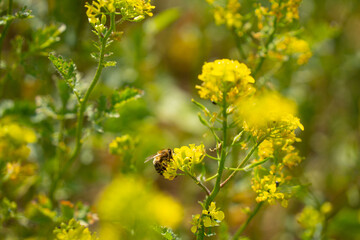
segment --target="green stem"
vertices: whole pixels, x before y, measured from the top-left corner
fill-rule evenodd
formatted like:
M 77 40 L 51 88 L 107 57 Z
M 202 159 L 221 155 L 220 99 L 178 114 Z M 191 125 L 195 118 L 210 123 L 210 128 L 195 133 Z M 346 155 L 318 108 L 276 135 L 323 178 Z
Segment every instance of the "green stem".
M 261 203 L 258 203 L 253 211 L 249 216 L 245 222 L 237 231 L 233 237 L 233 240 L 235 240 L 239 239 L 239 238 L 248 225 L 256 214 L 257 214 L 263 203 L 264 202 L 259 202 Z
M 223 139 L 221 149 L 220 160 L 218 163 L 218 169 L 216 181 L 213 189 L 211 193 L 207 197 L 205 200 L 204 209 L 208 209 L 210 204 L 215 198 L 220 190 L 221 179 L 223 171 L 225 166 L 225 162 L 227 154 L 226 152 L 227 144 L 227 130 L 228 126 L 227 115 L 226 108 L 227 110 L 226 96 L 226 92 L 223 93 L 222 112 L 223 120 L 222 124 L 223 134 Z M 201 221 L 201 226 L 197 234 L 197 240 L 203 240 L 204 238 L 205 233 L 205 229 L 203 221 Z
M 63 176 L 72 165 L 75 160 L 78 156 L 80 152 L 82 145 L 82 132 L 83 128 L 84 114 L 86 107 L 87 102 L 91 93 L 99 80 L 102 71 L 104 67 L 104 60 L 106 44 L 108 39 L 115 28 L 115 13 L 111 13 L 110 18 L 110 27 L 104 36 L 101 40 L 100 53 L 100 57 L 96 73 L 91 83 L 84 96 L 80 101 L 77 116 L 76 140 L 75 148 L 71 156 L 68 161 L 66 161 L 64 165 L 61 169 L 57 177 L 53 183 L 50 189 L 50 196 L 52 197 L 55 190 L 56 190 L 58 183 L 63 177 Z
M 207 187 L 194 176 L 187 171 L 184 172 L 193 179 L 197 185 L 201 187 L 206 193 L 208 195 L 210 195 L 211 192 L 210 191 Z
M 2 47 L 3 43 L 6 35 L 7 35 L 8 30 L 12 21 L 12 20 L 8 21 L 7 21 L 6 25 L 5 25 L 3 30 L 1 34 L 0 41 L 0 57 L 1 59 Z M 13 0 L 9 0 L 8 5 L 7 15 L 11 15 L 12 13 L 13 4 Z
M 273 22 L 273 27 L 272 32 L 271 32 L 269 37 L 266 42 L 264 47 L 265 49 L 264 53 L 260 58 L 259 62 L 256 67 L 253 73 L 254 78 L 260 70 L 266 58 L 266 57 L 270 43 L 273 41 L 277 29 L 277 25 L 278 19 L 275 15 Z M 281 1 L 279 1 L 279 8 L 281 4 Z
M 253 146 L 253 147 L 243 160 L 236 168 L 239 169 L 243 168 L 244 166 L 248 161 L 252 155 L 258 147 L 263 141 L 265 138 L 265 137 L 261 139 L 257 142 L 257 144 Z M 229 180 L 239 171 L 233 171 L 229 176 L 220 186 L 222 187 L 229 182 Z

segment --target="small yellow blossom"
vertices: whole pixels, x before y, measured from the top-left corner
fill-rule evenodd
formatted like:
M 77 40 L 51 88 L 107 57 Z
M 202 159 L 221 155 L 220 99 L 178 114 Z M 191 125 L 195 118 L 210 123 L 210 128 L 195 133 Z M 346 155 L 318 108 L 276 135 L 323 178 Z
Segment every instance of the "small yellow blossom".
M 281 39 L 276 43 L 275 50 L 277 55 L 276 58 L 284 61 L 288 55 L 292 55 L 297 58 L 297 61 L 298 65 L 302 65 L 308 62 L 308 61 L 312 55 L 311 50 L 308 43 L 304 40 L 291 36 L 285 36 L 285 37 Z M 275 56 L 275 54 L 270 54 L 271 57 Z
M 123 20 L 132 21 L 138 21 L 142 20 L 147 16 L 151 16 L 153 15 L 152 11 L 155 7 L 150 4 L 150 0 L 93 0 L 91 4 L 87 3 L 86 5 L 87 11 L 86 13 L 88 17 L 90 23 L 94 24 L 95 26 L 100 25 L 102 19 L 107 19 L 103 17 L 110 13 L 114 13 L 118 15 L 121 15 Z M 103 25 L 106 23 L 102 23 Z
M 286 207 L 287 205 L 287 200 L 288 196 L 285 196 L 285 194 L 281 192 L 280 192 L 278 187 L 285 182 L 285 180 L 284 175 L 280 172 L 282 168 L 281 165 L 278 169 L 274 164 L 271 168 L 272 169 L 269 173 L 268 175 L 260 176 L 256 174 L 255 175 L 252 180 L 252 188 L 256 193 L 257 194 L 256 201 L 259 202 L 268 201 L 269 204 L 274 204 L 276 199 L 277 200 L 281 200 L 281 202 L 282 206 Z
M 233 103 L 239 99 L 239 98 L 247 96 L 251 94 L 255 91 L 253 84 L 255 82 L 254 78 L 250 76 L 251 71 L 246 65 L 235 60 L 221 59 L 223 60 L 217 60 L 213 62 L 205 63 L 203 66 L 201 75 L 199 75 L 199 80 L 203 81 L 201 86 L 197 85 L 196 88 L 199 89 L 199 94 L 201 98 L 205 99 L 209 99 L 214 102 L 217 103 L 221 102 L 223 98 L 223 94 L 226 94 L 227 102 L 229 103 Z
M 239 11 L 241 5 L 240 4 L 237 0 L 229 0 L 226 6 L 226 7 L 219 6 L 215 6 L 214 11 L 214 15 L 215 23 L 218 25 L 224 24 L 230 29 L 235 29 L 237 30 L 241 28 L 242 24 L 242 17 Z M 213 2 L 208 1 L 212 6 Z
M 279 94 L 275 92 L 264 92 L 239 102 L 237 106 L 238 110 L 238 118 L 242 120 L 242 125 L 246 131 L 251 132 L 254 136 L 261 137 L 267 135 L 274 138 L 291 138 L 295 139 L 295 135 L 294 130 L 299 128 L 303 131 L 303 126 L 298 118 L 293 115 L 296 113 L 296 107 L 295 103 L 283 97 Z
M 18 176 L 20 172 L 20 167 L 21 167 L 19 163 L 11 163 L 9 161 L 6 165 L 6 177 L 7 175 L 10 179 L 11 180 L 15 180 Z
M 258 154 L 261 159 L 265 159 L 269 157 L 273 157 L 273 151 L 274 153 L 273 145 L 272 141 L 268 140 L 265 140 L 259 145 L 258 150 Z
M 166 163 L 166 166 L 167 164 L 165 171 L 161 174 L 163 175 L 165 179 L 172 180 L 178 175 L 177 171 L 179 170 L 183 172 L 192 173 L 193 171 L 193 166 L 197 164 L 201 163 L 205 155 L 205 148 L 203 144 L 201 144 L 197 146 L 194 144 L 189 144 L 189 146 L 183 146 L 179 148 L 175 148 L 173 152 L 173 159 L 171 159 L 171 161 Z
M 325 202 L 320 208 L 320 210 L 318 210 L 312 206 L 305 206 L 305 207 L 302 211 L 302 212 L 297 215 L 297 220 L 298 222 L 304 230 L 303 235 L 304 239 L 312 239 L 317 229 L 323 225 L 326 218 L 326 215 L 332 210 L 332 206 L 330 202 Z
M 97 234 L 91 234 L 91 233 L 87 227 L 81 225 L 80 222 L 77 221 L 73 219 L 71 219 L 67 224 L 62 222 L 59 228 L 55 228 L 54 232 L 55 236 L 55 240 L 99 240 L 99 238 L 95 235 Z
M 216 206 L 215 202 L 211 202 L 210 206 L 209 206 L 208 210 L 203 210 L 201 215 L 199 214 L 193 216 L 191 232 L 195 233 L 201 225 L 201 221 L 203 221 L 204 226 L 207 227 L 211 227 L 218 226 L 221 221 L 225 218 L 224 212 L 223 212 L 216 208 Z
M 189 146 L 183 146 L 179 148 L 175 148 L 173 156 L 174 160 L 177 164 L 179 169 L 183 171 L 190 170 L 192 169 L 193 165 L 199 164 L 203 159 L 205 155 L 205 148 L 203 144 L 201 144 L 197 146 L 194 144 L 189 144 Z
M 128 151 L 132 150 L 135 148 L 135 144 L 136 144 L 134 140 L 131 136 L 127 135 L 124 135 L 120 137 L 116 137 L 109 145 L 109 150 L 111 154 L 117 155 L 121 155 Z

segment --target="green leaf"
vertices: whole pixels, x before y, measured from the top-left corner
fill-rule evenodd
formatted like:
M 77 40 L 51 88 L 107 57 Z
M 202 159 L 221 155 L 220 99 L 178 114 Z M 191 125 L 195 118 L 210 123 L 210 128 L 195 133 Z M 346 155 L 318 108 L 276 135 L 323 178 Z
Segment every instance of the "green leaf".
M 6 25 L 7 23 L 16 19 L 26 19 L 34 17 L 31 14 L 32 11 L 25 6 L 21 10 L 17 12 L 13 15 L 7 15 L 0 17 L 0 25 Z
M 61 56 L 57 57 L 53 54 L 49 54 L 49 58 L 59 73 L 65 81 L 67 84 L 72 90 L 79 100 L 80 96 L 80 92 L 77 90 L 78 82 L 76 76 L 76 66 L 72 60 L 67 61 L 62 58 Z
M 205 126 L 209 128 L 211 128 L 211 127 L 207 121 L 202 117 L 200 113 L 199 112 L 198 117 L 200 122 Z
M 205 106 L 198 102 L 193 99 L 192 100 L 192 101 L 198 108 L 204 112 L 206 116 L 210 116 L 211 115 L 210 112 Z
M 155 229 L 154 230 L 162 235 L 163 238 L 167 240 L 181 240 L 173 231 L 172 229 L 165 227 L 161 226 L 157 226 L 153 228 Z
M 139 98 L 143 95 L 143 91 L 138 89 L 127 87 L 126 88 L 117 92 L 116 92 L 112 95 L 111 102 L 112 109 L 116 109 L 115 110 L 122 106 L 123 104 L 130 101 L 135 100 Z
M 104 63 L 104 67 L 111 67 L 116 66 L 116 61 L 105 61 Z

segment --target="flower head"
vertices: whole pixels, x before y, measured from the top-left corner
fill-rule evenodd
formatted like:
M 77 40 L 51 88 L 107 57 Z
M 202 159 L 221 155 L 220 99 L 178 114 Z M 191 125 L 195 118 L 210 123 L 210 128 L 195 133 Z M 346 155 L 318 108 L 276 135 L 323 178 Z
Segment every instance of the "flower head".
M 250 132 L 255 136 L 261 137 L 267 135 L 268 137 L 279 138 L 285 138 L 297 140 L 295 136 L 294 130 L 299 128 L 303 131 L 303 126 L 298 118 L 294 116 L 296 112 L 296 107 L 295 103 L 283 97 L 279 94 L 275 92 L 264 92 L 258 94 L 238 103 L 238 117 L 242 120 L 242 124 L 245 130 Z
M 221 60 L 217 60 L 213 62 L 206 63 L 203 65 L 202 72 L 199 76 L 199 80 L 203 82 L 201 86 L 196 86 L 197 89 L 199 89 L 199 94 L 201 98 L 210 100 L 217 103 L 222 101 L 224 93 L 226 98 L 229 103 L 234 103 L 238 99 L 245 96 L 249 95 L 255 91 L 252 84 L 255 82 L 254 78 L 250 76 L 251 71 L 246 65 L 235 60 L 223 59 Z
M 116 137 L 109 145 L 109 150 L 111 154 L 118 155 L 122 155 L 126 152 L 135 148 L 136 142 L 131 136 L 127 135 L 124 135 L 120 137 Z
M 201 215 L 199 214 L 193 216 L 192 225 L 193 225 L 191 229 L 192 232 L 195 233 L 201 225 L 201 221 L 203 221 L 205 227 L 211 227 L 218 226 L 219 224 L 224 218 L 225 217 L 224 212 L 219 210 L 216 206 L 215 202 L 212 202 L 207 210 L 203 210 Z
M 71 219 L 67 224 L 62 222 L 59 228 L 55 228 L 54 233 L 56 237 L 54 238 L 57 240 L 61 240 L 66 239 L 73 240 L 77 239 L 78 240 L 99 240 L 99 238 L 95 235 L 97 234 L 91 234 L 91 233 L 87 227 L 81 225 L 80 222 L 76 221 L 75 219 Z
M 105 15 L 107 15 L 110 13 L 114 13 L 121 16 L 122 20 L 131 21 L 139 21 L 143 20 L 147 16 L 151 16 L 153 15 L 152 11 L 155 7 L 150 4 L 150 0 L 93 0 L 91 4 L 86 4 L 87 10 L 86 14 L 87 14 L 90 23 L 95 24 L 93 25 L 98 26 L 106 23 L 101 23 L 101 19 L 103 19 Z

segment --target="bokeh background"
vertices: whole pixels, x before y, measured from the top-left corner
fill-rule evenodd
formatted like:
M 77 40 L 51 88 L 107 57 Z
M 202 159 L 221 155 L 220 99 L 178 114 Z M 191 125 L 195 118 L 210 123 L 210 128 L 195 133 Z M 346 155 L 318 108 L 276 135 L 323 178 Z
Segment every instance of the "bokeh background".
M 209 147 L 213 147 L 204 127 L 198 121 L 196 108 L 191 102 L 192 98 L 199 100 L 195 89 L 203 62 L 224 58 L 242 60 L 236 48 L 235 41 L 225 26 L 216 26 L 209 6 L 204 0 L 155 0 L 154 16 L 139 23 L 127 23 L 118 28 L 124 32 L 121 42 L 115 42 L 111 48 L 114 53 L 111 58 L 117 62 L 117 66 L 105 69 L 89 101 L 94 101 L 103 95 L 108 96 L 113 90 L 130 86 L 144 90 L 142 98 L 128 103 L 121 109 L 119 118 L 110 118 L 104 122 L 104 134 L 90 129 L 78 163 L 73 166 L 74 175 L 56 194 L 57 199 L 81 201 L 95 206 L 103 189 L 126 168 L 121 158 L 110 154 L 108 145 L 117 136 L 130 135 L 137 141 L 131 156 L 139 181 L 171 196 L 182 206 L 181 224 L 174 230 L 186 239 L 194 239 L 190 229 L 191 215 L 200 213 L 200 206 L 196 203 L 204 197 L 190 180 L 180 176 L 172 182 L 165 180 L 155 172 L 151 163 L 143 164 L 146 158 L 161 149 L 203 142 Z M 303 184 L 307 184 L 310 193 L 290 201 L 289 207 L 285 209 L 278 205 L 268 206 L 260 211 L 245 233 L 251 239 L 300 239 L 302 230 L 296 221 L 296 216 L 305 205 L 320 205 L 325 202 L 331 202 L 333 209 L 324 227 L 330 239 L 360 239 L 360 2 L 356 0 L 332 1 L 303 0 L 300 9 L 301 36 L 309 42 L 313 55 L 307 64 L 298 68 L 285 64 L 269 81 L 275 88 L 298 104 L 300 119 L 306 130 L 300 134 L 302 142 L 297 145 L 304 160 L 295 173 Z M 90 82 L 96 70 L 96 62 L 89 56 L 94 49 L 91 40 L 96 40 L 86 17 L 85 0 L 14 0 L 14 9 L 27 5 L 35 18 L 13 22 L 2 46 L 0 76 L 0 117 L 14 119 L 35 129 L 38 142 L 32 145 L 30 158 L 39 164 L 38 176 L 42 179 L 32 183 L 22 195 L 14 196 L 20 208 L 36 195 L 48 188 L 49 171 L 52 167 L 51 157 L 57 149 L 53 139 L 57 128 L 56 122 L 38 112 L 39 100 L 52 96 L 54 107 L 59 102 L 57 90 L 59 78 L 47 57 L 49 52 L 55 52 L 76 63 L 81 82 Z M 249 189 L 226 195 L 232 197 L 227 200 L 228 209 L 225 213 L 229 229 L 233 231 L 246 218 L 243 207 L 253 207 L 254 195 Z M 59 31 L 58 37 L 48 43 L 45 27 L 50 31 Z M 66 129 L 73 129 L 75 122 L 69 121 Z M 6 1 L 0 1 L 1 10 L 6 9 Z M 241 5 L 246 6 L 254 1 L 243 0 Z M 90 227 L 96 231 L 98 224 Z M 243 185 L 250 182 L 248 177 Z

